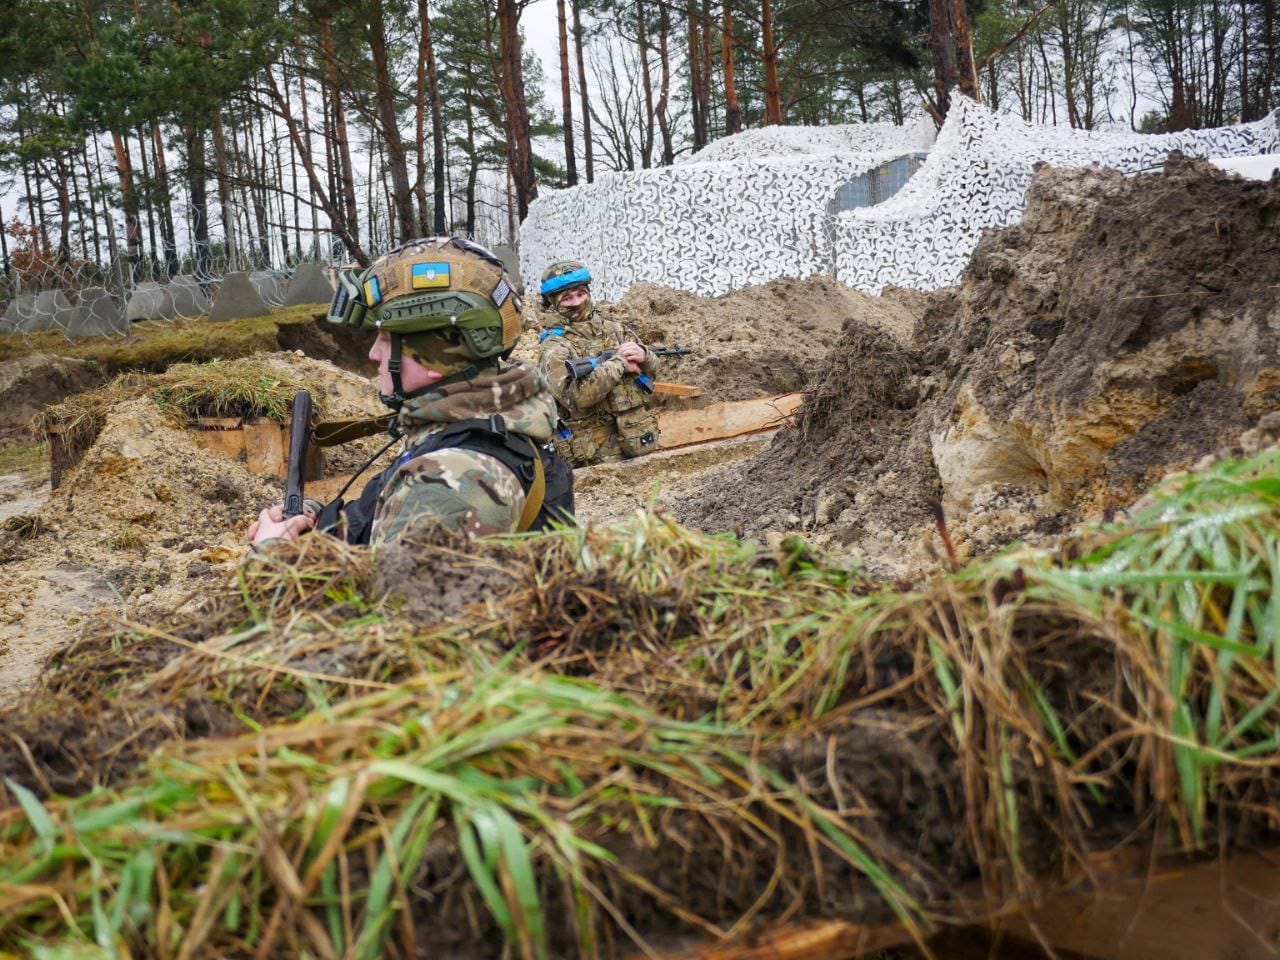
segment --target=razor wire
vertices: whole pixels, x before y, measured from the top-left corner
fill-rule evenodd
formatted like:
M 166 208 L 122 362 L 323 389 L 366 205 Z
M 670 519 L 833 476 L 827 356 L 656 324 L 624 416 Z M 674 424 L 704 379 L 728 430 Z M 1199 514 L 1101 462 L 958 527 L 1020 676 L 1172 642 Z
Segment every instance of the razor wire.
M 188 250 L 167 260 L 146 255 L 131 261 L 122 254 L 105 264 L 87 260 L 11 263 L 9 271 L 0 275 L 0 335 L 17 335 L 29 340 L 34 334 L 58 330 L 67 341 L 96 337 L 120 340 L 130 335 L 134 323 L 144 322 L 156 327 L 206 321 L 228 275 L 240 271 L 263 304 L 263 312 L 286 305 L 293 276 L 306 264 L 320 264 L 320 276 L 328 277 L 333 266 L 346 260 L 340 243 L 332 240 L 300 258 L 291 253 L 282 265 L 263 262 L 261 238 L 249 237 L 246 247 L 253 248 L 229 253 L 224 246 L 202 250 Z

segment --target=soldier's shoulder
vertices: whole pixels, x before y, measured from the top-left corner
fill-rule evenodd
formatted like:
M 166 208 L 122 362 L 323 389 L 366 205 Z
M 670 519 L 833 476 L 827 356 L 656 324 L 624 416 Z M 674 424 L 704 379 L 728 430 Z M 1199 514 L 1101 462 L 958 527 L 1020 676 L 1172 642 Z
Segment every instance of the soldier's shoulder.
M 465 448 L 445 448 L 413 458 L 401 466 L 388 486 L 382 506 L 380 536 L 393 535 L 413 522 L 436 522 L 474 537 L 514 530 L 524 503 L 524 490 L 514 473 L 493 456 Z

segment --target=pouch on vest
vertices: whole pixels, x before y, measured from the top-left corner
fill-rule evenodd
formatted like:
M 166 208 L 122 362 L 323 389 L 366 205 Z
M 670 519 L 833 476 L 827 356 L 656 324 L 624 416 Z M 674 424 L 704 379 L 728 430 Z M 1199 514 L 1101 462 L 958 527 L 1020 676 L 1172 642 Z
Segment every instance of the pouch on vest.
M 646 407 L 641 406 L 619 414 L 615 417 L 623 455 L 630 458 L 653 452 L 657 447 L 659 435 L 659 428 L 656 415 Z
M 611 413 L 620 414 L 644 405 L 649 398 L 637 384 L 633 376 L 627 375 L 607 395 L 604 402 Z

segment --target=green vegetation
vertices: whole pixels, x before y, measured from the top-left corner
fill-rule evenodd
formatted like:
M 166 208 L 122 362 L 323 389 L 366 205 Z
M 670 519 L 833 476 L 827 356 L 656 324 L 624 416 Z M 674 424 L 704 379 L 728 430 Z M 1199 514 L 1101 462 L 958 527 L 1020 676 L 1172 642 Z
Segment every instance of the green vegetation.
M 0 475 L 17 474 L 31 482 L 39 483 L 48 476 L 49 468 L 47 445 L 43 440 L 38 442 L 11 442 L 0 445 Z
M 1132 843 L 1159 852 L 1202 849 L 1263 831 L 1280 739 L 1280 454 L 1181 479 L 1125 524 L 1087 533 L 1052 551 L 1015 550 L 904 592 L 880 589 L 790 539 L 778 549 L 693 533 L 650 513 L 610 530 L 580 529 L 468 546 L 412 544 L 404 600 L 386 597 L 367 552 L 311 537 L 255 559 L 190 622 L 108 631 L 80 642 L 46 675 L 32 699 L 0 716 L 14 746 L 1 756 L 12 804 L 0 814 L 0 946 L 94 945 L 103 957 L 185 951 L 189 956 L 429 954 L 458 935 L 496 956 L 612 955 L 669 930 L 732 936 L 771 916 L 842 915 L 861 922 L 898 917 L 921 931 L 949 919 L 957 891 L 968 890 L 994 907 L 1092 850 Z M 438 623 L 417 598 L 425 585 L 483 599 Z M 45 729 L 43 718 L 82 710 L 97 721 L 83 743 Z M 225 737 L 170 744 L 200 710 L 219 712 Z M 40 756 L 44 737 L 58 736 L 58 767 L 11 758 Z
M 282 326 L 311 323 L 317 318 L 317 308 L 314 304 L 273 310 L 269 315 L 214 324 L 202 318 L 186 321 L 145 322 L 133 324 L 131 336 L 120 340 L 93 337 L 69 342 L 58 330 L 28 334 L 0 334 L 0 362 L 30 353 L 41 352 L 94 361 L 108 374 L 134 370 L 159 372 L 176 363 L 238 358 L 279 350 L 278 328 Z

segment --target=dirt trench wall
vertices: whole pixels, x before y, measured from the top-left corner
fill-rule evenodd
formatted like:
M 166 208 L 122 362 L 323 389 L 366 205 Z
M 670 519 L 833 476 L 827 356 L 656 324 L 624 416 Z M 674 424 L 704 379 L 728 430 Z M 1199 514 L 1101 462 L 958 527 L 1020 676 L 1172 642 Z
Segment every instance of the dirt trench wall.
M 1101 169 L 1041 170 L 1032 186 L 1023 223 L 988 234 L 976 250 L 959 287 L 930 295 L 912 344 L 905 346 L 855 318 L 847 322 L 840 342 L 815 379 L 798 420 L 729 483 L 714 477 L 673 507 L 680 519 L 707 528 L 739 528 L 745 533 L 799 529 L 823 543 L 862 554 L 880 574 L 906 575 L 940 551 L 930 502 L 939 499 L 961 552 L 986 553 L 1016 539 L 1038 539 L 1127 504 L 1159 477 L 1230 445 L 1247 454 L 1276 439 L 1280 424 L 1280 182 L 1243 181 L 1204 163 L 1174 156 L 1164 172 L 1131 178 Z

